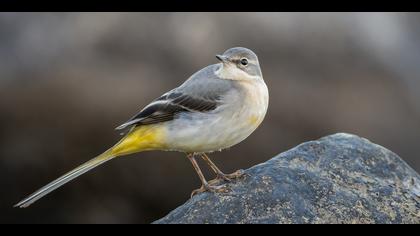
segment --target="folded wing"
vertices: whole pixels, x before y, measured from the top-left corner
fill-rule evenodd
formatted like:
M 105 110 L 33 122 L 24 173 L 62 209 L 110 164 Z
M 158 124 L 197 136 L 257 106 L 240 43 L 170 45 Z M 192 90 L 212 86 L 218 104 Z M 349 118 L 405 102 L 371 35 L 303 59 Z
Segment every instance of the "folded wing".
M 173 120 L 178 113 L 185 112 L 207 112 L 216 109 L 219 104 L 219 96 L 206 97 L 202 97 L 194 96 L 186 94 L 179 92 L 169 92 L 155 100 L 134 116 L 129 120 L 116 128 L 118 130 L 123 129 L 129 126 L 138 125 L 146 125 L 158 123 Z

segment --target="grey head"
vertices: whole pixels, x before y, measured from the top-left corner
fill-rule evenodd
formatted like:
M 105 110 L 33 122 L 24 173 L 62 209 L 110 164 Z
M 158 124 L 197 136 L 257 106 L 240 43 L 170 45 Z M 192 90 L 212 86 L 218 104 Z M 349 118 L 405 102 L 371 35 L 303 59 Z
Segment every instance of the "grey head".
M 262 74 L 257 56 L 254 52 L 249 49 L 242 47 L 235 47 L 227 50 L 221 55 L 216 55 L 216 58 L 222 62 L 222 67 L 219 72 L 221 77 L 236 77 L 234 76 L 253 78 L 262 78 Z M 230 79 L 236 79 L 234 78 L 227 78 Z

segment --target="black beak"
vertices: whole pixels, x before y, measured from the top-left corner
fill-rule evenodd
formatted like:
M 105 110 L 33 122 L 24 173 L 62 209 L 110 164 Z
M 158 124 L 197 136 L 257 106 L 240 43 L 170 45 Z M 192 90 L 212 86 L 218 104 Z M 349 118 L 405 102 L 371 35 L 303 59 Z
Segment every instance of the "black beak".
M 228 61 L 227 60 L 227 57 L 222 55 L 216 55 L 216 57 L 219 61 L 224 62 Z

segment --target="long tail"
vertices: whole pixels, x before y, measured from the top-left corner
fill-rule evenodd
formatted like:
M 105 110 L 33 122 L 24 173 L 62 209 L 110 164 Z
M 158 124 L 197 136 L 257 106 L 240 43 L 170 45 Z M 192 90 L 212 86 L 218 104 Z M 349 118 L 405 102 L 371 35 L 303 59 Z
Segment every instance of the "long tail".
M 137 152 L 148 150 L 153 150 L 162 148 L 162 141 L 164 136 L 162 127 L 150 125 L 151 126 L 142 126 L 137 128 L 133 128 L 129 133 L 114 146 L 102 154 L 81 165 L 38 190 L 26 198 L 13 206 L 16 207 L 25 208 L 54 190 L 67 183 L 79 176 L 100 165 L 118 156 L 126 155 Z
M 32 194 L 15 205 L 13 206 L 16 207 L 25 208 L 29 206 L 36 201 L 63 185 L 69 182 L 79 176 L 115 157 L 112 153 L 111 149 L 102 154 L 90 160 L 67 173 L 43 187 L 36 191 Z

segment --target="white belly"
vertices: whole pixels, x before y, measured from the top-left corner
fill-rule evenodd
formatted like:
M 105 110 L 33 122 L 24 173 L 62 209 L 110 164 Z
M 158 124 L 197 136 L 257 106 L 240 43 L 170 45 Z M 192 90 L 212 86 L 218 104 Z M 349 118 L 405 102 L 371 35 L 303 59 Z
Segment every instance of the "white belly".
M 168 122 L 167 142 L 168 150 L 173 150 L 185 152 L 211 152 L 224 149 L 232 146 L 242 141 L 250 135 L 261 123 L 266 113 L 268 105 L 268 91 L 266 86 L 262 80 L 261 83 L 244 83 L 244 92 L 240 93 L 236 92 L 225 97 L 225 101 L 229 101 L 212 112 L 208 113 L 188 113 L 182 114 L 180 118 Z

